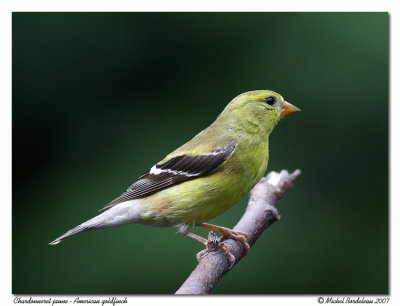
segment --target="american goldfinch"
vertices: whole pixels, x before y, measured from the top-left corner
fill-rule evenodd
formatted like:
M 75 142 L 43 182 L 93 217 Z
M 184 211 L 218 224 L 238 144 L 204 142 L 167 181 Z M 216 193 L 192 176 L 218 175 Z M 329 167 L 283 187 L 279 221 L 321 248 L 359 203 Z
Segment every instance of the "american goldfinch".
M 75 234 L 96 229 L 101 229 L 133 223 L 145 224 L 155 226 L 174 226 L 181 233 L 206 244 L 207 240 L 191 232 L 190 226 L 202 226 L 222 233 L 220 241 L 230 238 L 240 240 L 247 254 L 249 247 L 246 241 L 247 234 L 233 231 L 227 228 L 204 223 L 229 209 L 249 192 L 261 178 L 267 169 L 268 157 L 269 136 L 281 117 L 299 111 L 297 107 L 285 101 L 281 95 L 270 90 L 257 90 L 243 93 L 234 98 L 212 124 L 186 143 L 168 155 L 135 181 L 125 192 L 103 207 L 106 211 L 70 230 L 50 243 L 54 245 Z

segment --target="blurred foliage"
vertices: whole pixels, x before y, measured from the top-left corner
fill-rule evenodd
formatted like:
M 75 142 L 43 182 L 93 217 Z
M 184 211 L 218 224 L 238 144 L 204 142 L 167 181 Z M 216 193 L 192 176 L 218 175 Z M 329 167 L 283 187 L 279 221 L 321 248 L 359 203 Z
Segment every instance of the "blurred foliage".
M 133 225 L 82 234 L 52 248 L 47 243 L 72 227 L 94 216 L 102 206 L 125 190 L 135 179 L 160 159 L 211 123 L 233 97 L 242 92 L 257 89 L 273 89 L 303 111 L 282 121 L 271 136 L 269 170 L 300 168 L 303 173 L 289 193 L 277 204 L 282 220 L 265 232 L 245 259 L 224 277 L 213 293 L 308 294 L 388 294 L 388 14 L 384 13 L 13 13 L 12 52 L 13 245 L 12 250 L 13 294 L 116 294 L 173 293 L 196 266 L 195 254 L 203 248 L 199 243 L 176 233 L 175 229 Z M 247 199 L 211 223 L 232 227 L 246 208 Z M 206 235 L 207 230 L 195 228 L 195 232 Z

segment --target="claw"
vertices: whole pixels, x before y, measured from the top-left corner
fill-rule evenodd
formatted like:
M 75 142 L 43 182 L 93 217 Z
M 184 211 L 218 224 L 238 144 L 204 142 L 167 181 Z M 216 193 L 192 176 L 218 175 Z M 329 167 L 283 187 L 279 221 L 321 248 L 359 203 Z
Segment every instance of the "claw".
M 218 245 L 219 247 L 224 253 L 227 257 L 230 264 L 228 268 L 230 270 L 234 265 L 236 261 L 236 258 L 232 255 L 231 251 L 232 251 L 231 247 L 228 245 L 224 245 L 226 244 L 222 243 Z M 228 249 L 229 246 L 229 251 Z
M 196 258 L 199 263 L 200 263 L 201 259 L 206 256 L 209 252 L 209 250 L 207 249 L 205 249 L 201 251 L 196 254 Z

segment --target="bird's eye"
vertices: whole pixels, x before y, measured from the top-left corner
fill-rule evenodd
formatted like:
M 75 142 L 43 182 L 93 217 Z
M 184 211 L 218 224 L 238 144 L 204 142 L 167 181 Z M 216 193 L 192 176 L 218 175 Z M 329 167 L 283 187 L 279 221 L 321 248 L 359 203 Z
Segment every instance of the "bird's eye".
M 268 105 L 272 105 L 271 106 L 275 104 L 275 98 L 272 96 L 268 97 L 265 99 L 265 101 Z

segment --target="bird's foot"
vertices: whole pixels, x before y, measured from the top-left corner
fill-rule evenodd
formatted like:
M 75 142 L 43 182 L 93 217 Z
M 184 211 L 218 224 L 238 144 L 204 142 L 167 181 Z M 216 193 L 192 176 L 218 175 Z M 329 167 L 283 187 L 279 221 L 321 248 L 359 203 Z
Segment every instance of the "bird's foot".
M 220 243 L 218 246 L 224 253 L 227 257 L 230 264 L 228 268 L 229 269 L 231 269 L 235 263 L 236 262 L 236 258 L 234 256 L 231 252 L 232 250 L 231 246 L 224 244 L 225 243 Z
M 229 269 L 232 268 L 236 261 L 235 257 L 233 256 L 231 252 L 232 250 L 230 246 L 223 243 L 220 243 L 220 238 L 217 237 L 215 233 L 211 231 L 208 236 L 208 239 L 206 243 L 206 249 L 203 250 L 197 253 L 196 257 L 199 263 L 205 256 L 206 256 L 211 252 L 216 251 L 219 249 L 223 251 L 223 252 L 228 258 L 228 260 L 230 264 Z
M 196 257 L 199 262 L 209 253 L 218 249 L 219 247 L 227 257 L 230 264 L 229 269 L 235 264 L 236 260 L 235 256 L 232 253 L 232 247 L 228 244 L 222 242 L 228 239 L 232 239 L 238 241 L 242 244 L 244 251 L 244 255 L 248 254 L 250 247 L 247 241 L 248 235 L 247 233 L 238 231 L 234 231 L 227 228 L 205 223 L 202 223 L 200 226 L 214 230 L 222 233 L 222 237 L 218 238 L 215 233 L 211 231 L 208 236 L 208 240 L 191 232 L 187 228 L 183 228 L 180 232 L 185 235 L 195 239 L 200 242 L 206 245 L 206 249 L 201 251 L 197 253 Z
M 204 223 L 202 223 L 201 226 L 204 227 L 217 231 L 221 233 L 222 233 L 222 237 L 218 240 L 221 242 L 228 239 L 232 239 L 240 242 L 242 245 L 244 249 L 244 255 L 247 255 L 250 249 L 250 246 L 247 241 L 248 235 L 247 233 L 238 231 L 234 231 L 228 228 L 218 226 L 210 224 Z M 226 253 L 225 250 L 224 253 Z
M 223 240 L 232 239 L 238 241 L 241 243 L 244 249 L 244 255 L 247 255 L 250 249 L 250 246 L 247 241 L 248 236 L 247 233 L 242 232 L 238 231 L 231 231 L 226 234 L 222 234 L 224 235 L 220 238 L 220 242 L 225 241 Z

